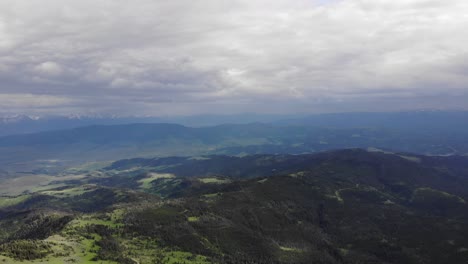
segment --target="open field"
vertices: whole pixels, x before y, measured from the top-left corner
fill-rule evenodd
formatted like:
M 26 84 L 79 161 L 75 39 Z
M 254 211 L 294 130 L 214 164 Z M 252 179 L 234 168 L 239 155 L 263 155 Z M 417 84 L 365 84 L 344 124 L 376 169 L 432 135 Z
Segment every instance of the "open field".
M 64 175 L 54 176 L 42 174 L 35 175 L 33 174 L 17 174 L 14 178 L 0 179 L 0 195 L 10 195 L 12 196 L 27 192 L 38 192 L 44 190 L 65 186 L 67 181 L 80 180 L 84 179 L 88 176 L 82 174 L 80 175 Z

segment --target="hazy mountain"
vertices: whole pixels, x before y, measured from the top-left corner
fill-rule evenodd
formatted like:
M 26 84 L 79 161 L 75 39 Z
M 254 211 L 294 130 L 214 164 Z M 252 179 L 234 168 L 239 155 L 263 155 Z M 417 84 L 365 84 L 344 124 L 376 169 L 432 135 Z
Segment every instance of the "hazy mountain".
M 403 132 L 419 132 L 429 130 L 432 132 L 443 132 L 456 134 L 468 132 L 468 112 L 463 112 L 431 111 L 426 111 L 401 112 L 385 113 L 378 113 L 372 112 L 364 113 L 345 113 L 329 114 L 311 115 L 300 118 L 284 119 L 273 123 L 284 125 L 307 125 L 319 127 L 338 128 L 344 129 L 347 128 L 371 128 L 390 129 Z
M 453 127 L 449 131 L 425 129 L 420 129 L 348 128 L 326 128 L 307 125 L 292 125 L 288 126 L 253 123 L 241 125 L 225 125 L 195 128 L 172 124 L 138 124 L 82 127 L 68 130 L 61 130 L 22 135 L 0 137 L 0 164 L 15 164 L 19 162 L 42 160 L 67 160 L 75 164 L 87 161 L 102 161 L 141 156 L 184 156 L 214 154 L 243 155 L 249 154 L 276 153 L 292 154 L 309 153 L 326 150 L 348 148 L 372 148 L 436 155 L 468 154 L 468 133 L 461 133 L 466 127 Z
M 296 118 L 301 115 L 266 115 L 250 113 L 245 114 L 227 115 L 207 115 L 185 116 L 161 117 L 116 116 L 94 115 L 47 116 L 11 115 L 0 117 L 0 136 L 31 133 L 58 130 L 69 129 L 93 125 L 112 125 L 136 123 L 172 123 L 196 127 L 207 126 L 211 126 L 223 124 L 243 124 L 255 122 L 270 122 L 282 120 L 286 118 Z
M 136 123 L 168 123 L 179 124 L 192 127 L 213 126 L 225 124 L 245 124 L 257 122 L 279 125 L 293 125 L 348 129 L 353 128 L 384 128 L 405 131 L 412 131 L 429 130 L 449 132 L 461 132 L 466 133 L 468 129 L 468 112 L 422 111 L 417 112 L 375 113 L 348 113 L 301 115 L 273 115 L 249 113 L 230 115 L 205 115 L 162 117 L 144 117 L 92 115 L 50 116 L 38 117 L 40 116 L 13 115 L 0 117 L 0 136 L 76 128 L 93 125 L 112 125 Z

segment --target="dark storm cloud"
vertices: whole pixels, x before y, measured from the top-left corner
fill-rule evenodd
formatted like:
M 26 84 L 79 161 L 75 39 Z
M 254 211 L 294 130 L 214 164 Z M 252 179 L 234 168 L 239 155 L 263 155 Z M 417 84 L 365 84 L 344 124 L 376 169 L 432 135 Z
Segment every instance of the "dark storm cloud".
M 430 108 L 466 108 L 468 51 L 466 34 L 468 5 L 465 1 L 404 0 L 279 1 L 251 0 L 156 1 L 86 0 L 81 1 L 61 0 L 4 0 L 0 4 L 0 112 L 49 113 L 104 112 L 123 114 L 182 114 L 208 112 L 349 111 Z

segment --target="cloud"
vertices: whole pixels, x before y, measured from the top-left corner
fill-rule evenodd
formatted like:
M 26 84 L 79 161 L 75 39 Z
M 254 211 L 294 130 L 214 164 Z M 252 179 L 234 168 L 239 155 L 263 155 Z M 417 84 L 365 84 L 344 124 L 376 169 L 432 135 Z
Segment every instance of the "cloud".
M 245 110 L 263 112 L 395 110 L 399 109 L 468 107 L 461 99 L 468 100 L 467 76 L 468 38 L 465 33 L 468 22 L 468 2 L 461 0 L 444 1 L 432 0 L 393 0 L 290 1 L 242 0 L 163 1 L 143 0 L 128 1 L 88 0 L 77 1 L 67 0 L 5 0 L 0 3 L 0 94 L 15 96 L 15 111 L 40 111 L 53 113 L 94 111 L 124 114 L 187 114 L 205 112 L 241 112 Z M 18 94 L 33 95 L 53 102 L 46 107 Z M 2 99 L 0 107 L 8 106 Z M 53 98 L 61 98 L 59 105 Z M 21 98 L 25 100 L 22 109 Z
M 61 66 L 54 62 L 49 61 L 41 63 L 34 68 L 34 70 L 38 73 L 42 75 L 51 76 L 57 76 L 61 74 L 62 72 L 63 71 Z
M 0 94 L 0 104 L 5 107 L 14 109 L 29 108 L 47 108 L 61 106 L 71 103 L 70 99 L 64 97 L 50 96 L 44 95 L 22 94 Z

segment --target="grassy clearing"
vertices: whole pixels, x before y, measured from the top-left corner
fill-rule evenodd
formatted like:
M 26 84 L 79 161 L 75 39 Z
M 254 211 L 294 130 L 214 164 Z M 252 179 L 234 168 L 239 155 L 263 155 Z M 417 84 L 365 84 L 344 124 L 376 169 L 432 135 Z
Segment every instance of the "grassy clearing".
M 87 192 L 91 191 L 95 189 L 95 186 L 86 185 L 84 186 L 74 187 L 61 190 L 51 190 L 41 191 L 41 193 L 57 197 L 71 197 L 83 194 Z
M 283 251 L 291 252 L 295 252 L 300 253 L 304 251 L 301 249 L 291 247 L 287 247 L 282 246 L 278 247 Z
M 212 193 L 210 194 L 206 194 L 202 196 L 205 198 L 215 198 L 223 194 L 221 193 Z
M 368 147 L 367 150 L 369 152 L 378 152 L 386 154 L 395 154 L 394 152 L 386 151 L 378 148 L 372 147 Z
M 0 195 L 14 196 L 22 194 L 28 192 L 37 192 L 66 186 L 65 181 L 76 180 L 80 180 L 88 176 L 80 174 L 82 175 L 62 175 L 58 176 L 44 175 L 17 175 L 16 177 L 3 180 L 0 181 L 0 185 L 3 187 L 0 190 Z
M 203 178 L 197 179 L 201 182 L 207 184 L 225 184 L 230 182 L 230 181 L 226 179 L 222 179 L 213 177 L 208 177 L 210 178 Z
M 155 180 L 160 179 L 170 179 L 175 178 L 175 175 L 166 173 L 148 173 L 148 177 L 140 180 L 138 181 L 141 185 L 140 186 L 141 188 L 146 190 L 151 188 L 152 187 L 151 183 Z
M 45 257 L 46 263 L 93 263 L 90 261 L 93 256 L 89 257 L 88 254 L 89 254 L 86 250 L 86 245 L 80 243 L 76 241 L 73 241 L 60 235 L 55 235 L 44 240 L 47 241 L 54 245 L 53 248 L 54 253 L 46 258 Z
M 47 175 L 19 175 L 16 177 L 5 180 L 0 183 L 2 187 L 0 191 L 0 195 L 10 195 L 12 196 L 19 195 L 27 191 L 32 192 L 41 187 L 47 185 L 56 179 L 56 177 Z
M 90 225 L 102 225 L 111 228 L 119 228 L 124 224 L 119 223 L 125 213 L 125 209 L 119 208 L 112 211 L 102 215 L 91 214 L 83 215 L 74 219 L 70 221 L 65 229 L 65 233 L 69 233 L 72 231 L 83 228 Z
M 72 220 L 69 224 L 73 227 L 85 227 L 91 225 L 101 225 L 106 226 L 110 228 L 117 228 L 121 226 L 122 225 L 111 220 L 106 220 L 94 218 L 90 216 L 85 216 L 77 219 Z
M 198 222 L 199 221 L 199 217 L 193 216 L 191 216 L 187 218 L 187 221 L 190 222 Z
M 209 263 L 206 257 L 192 254 L 187 252 L 176 251 L 173 251 L 165 253 L 165 257 L 166 261 L 163 263 L 172 264 L 184 263 L 191 264 L 205 264 Z
M 59 263 L 93 263 L 114 264 L 114 261 L 106 261 L 102 260 L 96 261 L 94 260 L 97 255 L 97 253 L 100 248 L 96 244 L 96 242 L 102 240 L 101 236 L 97 234 L 89 233 L 84 237 L 83 228 L 88 225 L 104 225 L 110 227 L 114 227 L 118 226 L 110 221 L 90 218 L 86 216 L 76 220 L 71 221 L 65 229 L 63 230 L 62 235 L 49 237 L 48 240 L 57 241 L 70 247 L 72 253 L 68 259 L 73 259 L 75 262 L 56 262 Z
M 201 196 L 200 198 L 205 202 L 209 203 L 213 203 L 217 201 L 222 195 L 222 193 L 212 193 L 210 194 L 206 194 Z
M 70 173 L 79 173 L 93 171 L 98 170 L 111 165 L 113 163 L 110 161 L 105 161 L 103 162 L 88 162 L 75 167 L 70 168 L 65 171 L 65 172 Z
M 421 161 L 421 159 L 417 157 L 410 156 L 404 155 L 400 155 L 398 156 L 409 161 L 416 162 L 416 163 L 420 163 Z
M 30 195 L 20 195 L 22 196 L 12 197 L 0 197 L 0 208 L 4 208 L 16 205 L 21 203 L 25 201 L 30 198 Z
M 344 203 L 344 200 L 341 196 L 340 192 L 343 190 L 346 190 L 344 189 L 339 189 L 341 190 L 336 190 L 334 194 L 336 195 L 332 196 L 340 202 L 340 203 Z
M 143 264 L 161 263 L 176 264 L 180 263 L 191 264 L 205 264 L 212 263 L 205 257 L 200 255 L 196 255 L 188 252 L 179 251 L 175 251 L 165 248 L 161 248 L 155 240 L 148 240 L 143 238 L 135 237 L 130 240 L 121 241 L 123 246 L 126 250 L 125 255 L 138 263 Z
M 121 220 L 124 216 L 126 212 L 126 210 L 121 208 L 117 209 L 116 209 L 110 213 L 105 214 L 108 216 L 109 216 L 112 222 L 117 222 Z
M 302 172 L 300 172 L 289 174 L 290 177 L 297 178 L 302 177 L 306 175 L 306 172 L 300 171 Z
M 466 204 L 466 201 L 462 198 L 458 196 L 442 191 L 441 191 L 426 187 L 421 187 L 423 188 L 418 188 L 413 192 L 412 201 L 414 201 L 416 197 L 417 198 L 421 199 L 427 196 L 428 198 L 432 196 L 433 197 L 441 197 L 458 201 L 459 203 Z
M 52 245 L 53 253 L 41 259 L 33 260 L 17 260 L 4 256 L 0 254 L 0 263 L 17 264 L 15 263 L 30 264 L 57 264 L 80 263 L 91 264 L 91 263 L 114 264 L 117 262 L 105 261 L 93 261 L 93 258 L 97 255 L 94 252 L 98 250 L 94 242 L 96 238 L 100 240 L 99 236 L 94 239 L 73 239 L 64 237 L 60 235 L 55 235 L 46 239 L 45 241 Z

